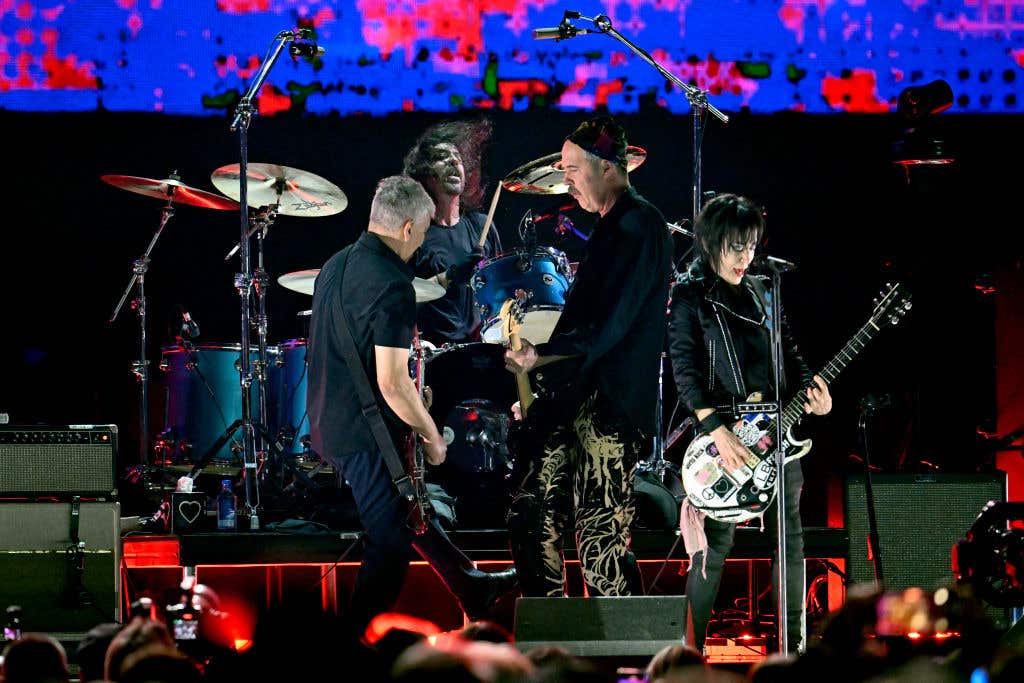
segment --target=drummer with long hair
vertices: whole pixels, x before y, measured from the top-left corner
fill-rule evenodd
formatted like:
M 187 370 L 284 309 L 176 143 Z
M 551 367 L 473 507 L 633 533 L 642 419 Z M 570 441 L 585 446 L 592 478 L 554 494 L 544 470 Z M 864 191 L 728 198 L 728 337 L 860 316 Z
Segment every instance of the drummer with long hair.
M 424 243 L 414 257 L 413 268 L 418 277 L 435 279 L 448 289 L 444 297 L 418 307 L 417 326 L 423 338 L 435 344 L 472 342 L 480 339 L 481 316 L 469 283 L 477 264 L 498 254 L 502 248 L 497 229 L 490 225 L 484 245 L 479 247 L 487 216 L 478 211 L 484 195 L 482 176 L 482 155 L 493 128 L 486 118 L 471 121 L 444 121 L 429 128 L 418 138 L 404 160 L 404 173 L 419 181 L 434 201 L 436 207 Z

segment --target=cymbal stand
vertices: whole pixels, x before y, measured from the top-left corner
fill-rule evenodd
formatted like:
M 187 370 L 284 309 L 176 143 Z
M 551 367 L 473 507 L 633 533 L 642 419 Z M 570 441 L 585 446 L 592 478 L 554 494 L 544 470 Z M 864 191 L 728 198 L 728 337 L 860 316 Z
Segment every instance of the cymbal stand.
M 156 231 L 142 256 L 133 262 L 133 274 L 114 311 L 108 322 L 114 322 L 133 288 L 138 285 L 138 293 L 129 306 L 136 311 L 140 327 L 140 348 L 139 359 L 132 362 L 131 370 L 138 380 L 140 392 L 139 418 L 140 422 L 139 445 L 140 466 L 149 465 L 149 380 L 147 352 L 147 315 L 144 283 L 150 260 L 150 255 L 165 226 L 174 214 L 173 198 L 174 186 L 168 190 L 168 198 Z M 181 179 L 173 172 L 169 177 L 174 180 Z
M 251 395 L 252 373 L 249 342 L 250 324 L 249 314 L 253 277 L 250 270 L 248 239 L 249 227 L 248 204 L 248 130 L 253 116 L 257 113 L 253 103 L 271 69 L 286 45 L 306 35 L 300 31 L 284 30 L 277 34 L 274 43 L 261 63 L 260 68 L 236 107 L 235 115 L 230 126 L 230 132 L 239 132 L 240 159 L 239 170 L 240 238 L 240 258 L 241 272 L 235 275 L 234 284 L 240 298 L 241 324 L 241 366 L 240 371 L 243 456 L 243 473 L 245 488 L 245 513 L 249 520 L 249 527 L 254 530 L 259 528 L 258 510 L 259 506 L 258 469 L 256 457 L 255 431 L 252 421 L 250 399 Z
M 258 463 L 265 461 L 266 451 L 266 444 L 260 434 L 266 432 L 269 425 L 267 387 L 267 353 L 268 319 L 266 308 L 266 296 L 269 278 L 264 267 L 264 240 L 267 232 L 277 216 L 278 204 L 262 207 L 253 215 L 252 222 L 257 238 L 257 267 L 253 274 L 253 284 L 257 297 L 256 320 L 258 355 L 258 365 L 254 374 L 257 384 L 257 399 L 259 415 L 259 422 L 265 429 L 257 432 L 255 445 Z

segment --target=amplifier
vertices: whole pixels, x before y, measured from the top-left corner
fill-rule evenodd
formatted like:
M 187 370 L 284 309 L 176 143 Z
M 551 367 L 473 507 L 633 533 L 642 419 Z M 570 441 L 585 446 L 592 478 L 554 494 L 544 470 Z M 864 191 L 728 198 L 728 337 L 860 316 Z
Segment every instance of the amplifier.
M 963 537 L 989 501 L 1006 500 L 1006 472 L 987 473 L 950 473 L 916 474 L 881 473 L 871 475 L 885 590 L 900 591 L 913 587 L 932 590 L 955 582 L 951 558 L 953 545 Z M 870 583 L 874 577 L 873 563 L 869 556 L 867 544 L 869 526 L 864 476 L 852 475 L 846 478 L 844 495 L 846 528 L 849 534 L 848 578 L 854 583 Z M 999 627 L 1006 627 L 1006 610 L 989 607 L 987 612 Z
M 83 634 L 98 623 L 120 620 L 120 504 L 116 502 L 18 502 L 0 501 L 0 606 L 19 605 L 23 608 L 22 625 L 25 631 L 44 631 L 59 638 L 58 634 Z
M 99 498 L 116 497 L 117 425 L 69 425 L 63 426 L 35 425 L 30 426 L 0 425 L 0 490 L 8 497 L 29 496 L 51 496 L 62 498 L 75 495 Z

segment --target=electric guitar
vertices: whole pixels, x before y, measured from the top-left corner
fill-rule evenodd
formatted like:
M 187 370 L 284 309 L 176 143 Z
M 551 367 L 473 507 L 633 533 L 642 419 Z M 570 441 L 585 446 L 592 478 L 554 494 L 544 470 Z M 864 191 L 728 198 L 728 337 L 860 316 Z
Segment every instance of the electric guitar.
M 759 411 L 753 406 L 751 412 L 740 415 L 732 430 L 747 449 L 746 465 L 734 472 L 727 471 L 710 435 L 701 435 L 694 439 L 686 449 L 682 462 L 682 478 L 687 497 L 693 506 L 712 519 L 736 523 L 762 515 L 775 498 L 777 471 L 774 442 L 777 433 L 774 414 Z M 825 367 L 818 373 L 829 385 L 885 324 L 897 325 L 911 307 L 910 293 L 898 283 L 884 292 L 868 320 Z M 781 411 L 782 429 L 784 436 L 784 462 L 788 463 L 805 455 L 811 448 L 811 439 L 796 440 L 790 430 L 804 412 L 803 392 L 799 392 Z M 760 395 L 752 395 L 747 402 L 760 402 Z
M 414 489 L 413 496 L 409 500 L 409 525 L 413 532 L 418 535 L 425 533 L 432 511 L 425 480 L 425 458 L 421 442 L 416 432 L 412 431 L 407 437 L 402 450 L 403 459 Z M 421 402 L 423 401 L 425 386 L 422 380 L 424 367 L 423 351 L 417 331 L 414 335 L 413 350 L 413 362 L 415 370 L 415 381 Z
M 522 349 L 522 345 L 519 334 L 525 317 L 520 303 L 516 298 L 510 298 L 503 303 L 499 315 L 502 325 L 502 332 L 509 340 L 510 346 L 513 351 L 518 351 Z M 528 374 L 524 372 L 515 372 L 517 390 L 522 418 L 526 419 L 528 411 L 534 399 L 534 395 Z

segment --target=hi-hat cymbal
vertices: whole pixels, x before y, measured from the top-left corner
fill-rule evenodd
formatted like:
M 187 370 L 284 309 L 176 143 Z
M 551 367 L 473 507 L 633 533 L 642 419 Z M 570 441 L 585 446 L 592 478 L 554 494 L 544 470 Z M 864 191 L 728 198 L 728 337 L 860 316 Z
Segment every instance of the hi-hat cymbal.
M 568 192 L 568 187 L 564 182 L 564 172 L 560 167 L 561 153 L 559 152 L 535 160 L 519 167 L 510 173 L 501 181 L 504 189 L 514 192 L 545 195 L 564 194 Z M 644 149 L 634 146 L 627 146 L 627 171 L 633 171 L 645 161 L 647 154 Z
M 274 164 L 250 163 L 247 167 L 247 202 L 250 207 L 278 206 L 277 213 L 281 215 L 305 217 L 321 217 L 339 213 L 347 207 L 348 201 L 342 190 L 322 177 L 302 170 Z M 240 201 L 240 164 L 232 164 L 216 169 L 211 176 L 214 186 L 226 195 Z
M 296 292 L 308 295 L 313 295 L 315 280 L 320 271 L 319 269 L 310 269 L 285 274 L 278 277 L 278 282 L 281 286 Z M 412 283 L 415 290 L 417 303 L 428 302 L 442 297 L 445 293 L 445 288 L 433 281 L 416 277 Z
M 147 196 L 168 200 L 175 203 L 191 205 L 206 208 L 228 210 L 238 210 L 240 206 L 238 202 L 221 195 L 190 187 L 186 185 L 176 178 L 171 178 L 158 180 L 132 176 L 118 175 L 102 175 L 101 180 L 116 187 Z

